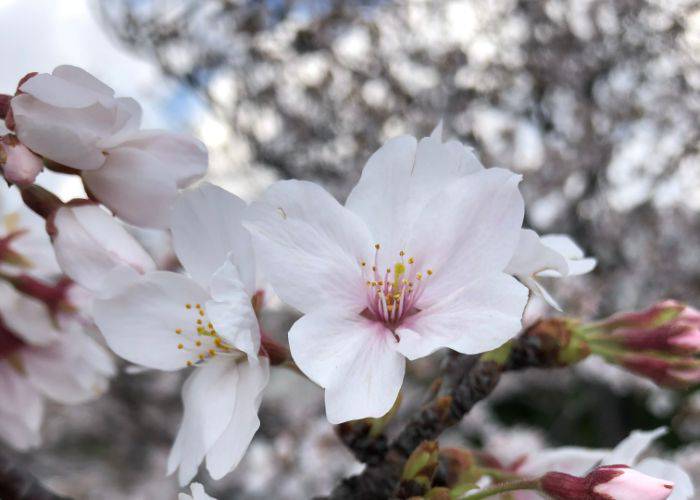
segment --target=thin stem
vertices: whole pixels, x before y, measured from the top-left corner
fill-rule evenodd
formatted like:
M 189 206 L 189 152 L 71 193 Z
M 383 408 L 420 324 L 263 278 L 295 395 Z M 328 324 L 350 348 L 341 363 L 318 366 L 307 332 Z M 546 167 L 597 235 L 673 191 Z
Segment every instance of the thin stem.
M 540 490 L 540 483 L 539 479 L 525 479 L 521 480 L 498 484 L 481 490 L 475 493 L 459 497 L 462 500 L 478 500 L 488 498 L 499 494 L 513 491 L 528 490 Z
M 495 468 L 483 467 L 476 467 L 475 473 L 479 475 L 486 475 L 491 477 L 497 481 L 512 481 L 521 480 L 522 477 L 514 473 Z

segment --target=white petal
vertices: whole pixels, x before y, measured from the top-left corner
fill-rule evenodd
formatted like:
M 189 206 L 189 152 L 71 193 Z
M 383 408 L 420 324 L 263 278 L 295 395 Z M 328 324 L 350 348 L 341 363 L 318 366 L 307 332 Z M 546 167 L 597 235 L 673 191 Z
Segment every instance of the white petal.
M 250 206 L 244 225 L 251 231 L 257 256 L 265 267 L 267 276 L 278 295 L 288 304 L 303 312 L 332 304 L 359 313 L 365 306 L 366 289 L 359 262 L 368 259 L 373 249 L 367 228 L 354 214 L 344 208 L 326 191 L 312 183 L 301 181 L 281 181 L 272 185 L 265 194 L 263 200 Z
M 0 410 L 0 441 L 4 441 L 14 448 L 22 451 L 39 446 L 41 442 L 41 438 L 39 428 L 35 429 L 29 426 L 22 418 L 15 415 L 6 414 L 4 411 Z
M 246 353 L 251 361 L 256 360 L 260 346 L 260 333 L 257 318 L 251 302 L 251 297 L 246 290 L 235 265 L 227 260 L 214 275 L 211 282 L 210 289 L 213 300 L 207 301 L 205 309 L 219 336 L 229 344 Z
M 28 379 L 20 374 L 12 365 L 4 361 L 0 361 L 0 407 L 5 414 L 20 418 L 28 428 L 38 431 L 43 417 L 43 403 L 40 395 L 37 391 L 30 383 Z
M 72 82 L 57 75 L 43 73 L 35 76 L 26 81 L 21 87 L 21 91 L 46 104 L 60 108 L 86 108 L 95 104 L 99 103 L 102 98 L 110 99 L 113 95 L 96 92 L 92 89 L 84 86 L 77 82 Z
M 642 460 L 639 464 L 634 467 L 638 471 L 653 477 L 673 482 L 674 484 L 673 491 L 667 500 L 689 500 L 694 498 L 694 487 L 690 478 L 687 472 L 673 462 L 652 457 Z
M 197 327 L 195 321 L 199 318 L 193 309 L 186 309 L 186 304 L 204 304 L 210 297 L 195 281 L 176 273 L 155 271 L 142 276 L 134 283 L 121 289 L 110 298 L 95 300 L 93 310 L 95 321 L 111 349 L 126 360 L 148 367 L 166 370 L 174 370 L 185 367 L 187 362 L 193 360 L 193 355 L 185 349 L 178 349 L 179 335 L 174 332 L 180 328 L 184 330 L 183 335 L 193 334 Z
M 632 466 L 637 462 L 639 456 L 657 439 L 668 432 L 664 426 L 651 431 L 643 431 L 635 430 L 624 440 L 619 443 L 603 460 L 602 465 L 609 465 L 622 464 Z
M 460 178 L 438 193 L 425 207 L 412 232 L 412 236 L 406 248 L 410 255 L 415 255 L 415 270 L 433 269 L 434 273 L 426 282 L 418 303 L 418 308 L 425 308 L 482 276 L 489 276 L 502 271 L 511 259 L 517 245 L 524 213 L 524 203 L 517 186 L 520 177 L 506 170 L 491 168 Z
M 208 183 L 203 183 L 197 187 L 183 192 L 178 198 L 173 211 L 171 227 L 175 252 L 188 273 L 203 286 L 207 286 L 213 274 L 226 262 L 229 255 L 241 274 L 241 278 L 250 296 L 255 292 L 255 271 L 253 251 L 250 235 L 241 224 L 246 207 L 245 202 L 233 194 L 223 189 Z
M 179 493 L 178 500 L 216 500 L 215 498 L 208 495 L 205 491 L 203 486 L 199 483 L 191 483 L 190 487 L 192 496 L 183 493 Z
M 24 349 L 20 354 L 29 381 L 46 396 L 58 402 L 65 404 L 76 404 L 92 399 L 104 393 L 107 388 L 107 382 L 106 375 L 113 371 L 111 361 L 96 343 L 83 334 L 72 332 L 63 332 L 61 340 L 47 347 L 37 347 Z M 99 356 L 100 365 L 95 366 L 95 355 Z
M 395 401 L 403 380 L 405 360 L 396 350 L 396 342 L 390 331 L 381 324 L 358 315 L 326 309 L 313 312 L 304 316 L 293 325 L 289 333 L 289 343 L 292 355 L 299 368 L 312 380 L 326 389 L 325 400 L 328 420 L 334 424 L 367 417 L 379 417 L 387 413 Z
M 518 244 L 513 257 L 506 268 L 506 272 L 521 277 L 528 277 L 533 276 L 545 270 L 554 270 L 563 276 L 568 274 L 569 270 L 566 258 L 559 252 L 544 244 L 544 241 L 538 236 L 536 232 L 529 229 L 522 229 L 520 233 Z
M 0 288 L 2 292 L 2 304 L 12 313 L 3 315 L 3 320 L 9 329 L 28 344 L 40 346 L 51 344 L 61 337 L 61 333 L 50 314 L 44 303 L 28 295 L 21 294 L 9 286 L 3 285 Z
M 585 274 L 594 269 L 597 263 L 596 259 L 585 257 L 582 249 L 569 237 L 565 235 L 553 234 L 541 236 L 542 244 L 561 255 L 566 259 L 568 266 L 568 275 L 578 275 Z M 556 272 L 546 271 L 541 274 L 543 276 L 557 276 Z M 565 275 L 563 272 L 559 274 Z
M 167 227 L 171 219 L 171 211 L 179 190 L 203 175 L 207 167 L 207 152 L 202 144 L 190 136 L 179 134 L 144 132 L 137 137 L 109 150 L 109 154 L 103 166 L 99 170 L 83 172 L 83 179 L 92 194 L 124 220 L 133 224 L 149 227 Z
M 23 94 L 12 98 L 11 104 L 16 126 L 16 132 L 21 142 L 35 152 L 58 163 L 79 169 L 96 169 L 105 163 L 105 156 L 96 143 L 103 137 L 108 135 L 113 125 L 114 112 L 97 104 L 81 109 L 57 108 L 44 103 L 27 94 Z
M 83 89 L 88 89 L 98 94 L 102 97 L 112 97 L 115 91 L 110 87 L 83 69 L 72 65 L 60 65 L 53 70 L 52 75 L 59 78 L 76 85 L 83 87 Z
M 156 268 L 153 260 L 138 242 L 125 229 L 117 220 L 96 204 L 76 206 L 64 206 L 55 213 L 53 220 L 54 229 L 53 244 L 57 259 L 65 274 L 82 286 L 93 291 L 99 290 L 106 274 L 117 266 L 124 265 L 131 267 L 140 274 Z
M 440 348 L 447 347 L 466 354 L 476 354 L 495 349 L 518 334 L 521 329 L 521 319 L 528 295 L 527 289 L 513 278 L 504 274 L 499 274 L 492 277 L 474 281 L 441 301 L 405 319 L 397 331 L 400 338 L 398 350 L 411 360 L 428 355 Z
M 178 477 L 181 487 L 190 482 L 206 454 L 222 435 L 231 421 L 235 406 L 239 373 L 236 364 L 227 359 L 213 358 L 194 370 L 185 383 L 182 390 L 182 399 L 184 407 L 183 419 L 168 460 L 168 474 L 179 468 Z
M 244 362 L 238 366 L 239 374 L 235 397 L 236 399 L 235 406 L 231 420 L 225 431 L 208 452 L 206 457 L 208 470 L 213 479 L 220 479 L 236 467 L 248 448 L 260 424 L 258 413 L 262 398 L 262 392 L 269 380 L 269 363 L 267 357 L 262 357 L 260 363 L 253 365 Z
M 435 193 L 457 179 L 482 168 L 475 156 L 460 143 L 453 141 L 444 144 L 435 136 L 422 139 L 417 145 L 414 137 L 402 136 L 391 140 L 371 156 L 364 169 L 360 180 L 348 197 L 346 206 L 361 217 L 367 224 L 374 238 L 384 249 L 384 254 L 394 259 L 400 250 L 404 250 L 410 230 L 422 209 Z M 393 262 L 382 262 L 382 266 L 393 265 Z
M 538 476 L 550 471 L 561 472 L 577 476 L 584 476 L 593 468 L 598 465 L 603 458 L 610 451 L 603 449 L 595 449 L 575 447 L 561 447 L 556 449 L 540 451 L 532 454 L 516 471 L 520 474 L 531 476 Z

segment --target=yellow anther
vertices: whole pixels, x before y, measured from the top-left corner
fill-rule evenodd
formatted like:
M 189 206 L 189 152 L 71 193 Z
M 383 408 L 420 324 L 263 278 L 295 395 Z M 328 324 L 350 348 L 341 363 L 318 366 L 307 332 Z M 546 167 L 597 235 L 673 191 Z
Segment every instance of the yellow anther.
M 205 355 L 204 354 L 200 354 L 199 353 L 198 358 L 203 361 L 205 359 Z
M 182 333 L 182 329 L 181 328 L 177 328 L 176 330 L 175 328 L 175 332 L 176 334 L 180 334 Z
M 210 356 L 215 356 L 216 352 L 214 349 L 211 349 L 207 352 L 209 352 Z
M 374 246 L 375 249 L 378 250 L 380 249 L 380 244 L 378 243 L 377 242 Z
M 377 271 L 376 266 L 372 266 L 372 271 L 376 271 L 376 269 Z
M 377 284 L 380 286 L 383 286 L 384 284 L 384 282 L 383 281 L 379 281 Z
M 222 343 L 221 339 L 217 338 L 215 341 L 215 345 L 220 348 L 223 347 L 223 343 Z
M 423 273 L 417 273 L 416 275 L 416 279 L 420 281 L 421 280 L 422 280 L 423 275 L 421 274 Z
M 364 267 L 366 266 L 366 262 L 365 261 L 361 261 L 361 266 Z
M 409 284 L 409 280 L 405 278 L 403 280 L 402 278 L 402 283 L 403 285 L 407 285 Z
M 193 366 L 193 365 L 192 361 L 187 361 L 187 366 L 189 367 Z
M 186 309 L 191 309 L 192 305 L 188 303 L 186 304 L 185 305 Z
M 207 325 L 210 330 L 214 330 L 212 329 L 214 328 L 212 323 L 210 322 L 209 321 L 208 325 Z
M 405 254 L 405 253 L 403 250 L 399 252 L 399 254 L 402 258 Z
M 204 314 L 204 310 L 200 309 L 199 310 L 199 314 L 200 316 L 204 316 L 205 312 Z
M 387 268 L 386 273 L 389 274 L 391 273 L 391 269 L 389 268 Z
M 373 281 L 371 282 L 371 286 L 373 286 L 373 287 L 377 285 L 377 282 Z
M 200 309 L 201 307 L 201 306 L 198 302 L 195 306 L 195 308 Z
M 185 346 L 181 343 L 177 345 L 178 350 L 179 349 L 183 349 L 184 347 Z
M 198 341 L 195 342 L 195 344 L 198 348 L 199 347 L 202 345 L 202 342 L 198 340 Z
M 409 257 L 408 262 L 410 264 L 414 264 L 415 261 L 413 257 Z
M 198 325 L 202 325 L 202 323 L 203 323 L 201 319 L 197 319 L 196 322 Z
M 428 276 L 431 276 L 433 273 L 434 272 L 430 269 L 429 269 L 426 271 Z

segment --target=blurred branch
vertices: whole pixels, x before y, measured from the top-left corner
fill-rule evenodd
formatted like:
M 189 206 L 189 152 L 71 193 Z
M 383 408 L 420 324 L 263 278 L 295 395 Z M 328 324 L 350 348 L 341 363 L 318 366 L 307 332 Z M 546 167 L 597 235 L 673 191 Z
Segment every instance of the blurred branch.
M 0 454 L 0 499 L 5 500 L 69 500 L 69 498 L 57 495 L 47 489 L 33 476 L 29 472 L 19 469 L 15 463 L 6 455 Z

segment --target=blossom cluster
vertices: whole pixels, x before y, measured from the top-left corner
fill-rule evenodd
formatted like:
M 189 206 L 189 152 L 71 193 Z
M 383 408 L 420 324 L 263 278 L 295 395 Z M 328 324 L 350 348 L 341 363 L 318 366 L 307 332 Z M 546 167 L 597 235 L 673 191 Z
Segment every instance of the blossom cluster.
M 596 265 L 568 235 L 541 235 L 523 226 L 525 208 L 518 175 L 504 168 L 485 168 L 471 149 L 455 140 L 444 141 L 441 123 L 428 138 L 401 136 L 390 140 L 369 158 L 356 185 L 343 205 L 316 183 L 293 180 L 277 181 L 252 203 L 206 181 L 190 187 L 207 173 L 207 152 L 200 142 L 186 134 L 140 129 L 141 109 L 133 99 L 115 96 L 114 90 L 79 68 L 61 65 L 50 74 L 29 74 L 21 80 L 13 96 L 5 96 L 0 110 L 9 131 L 1 140 L 3 175 L 31 209 L 45 219 L 45 226 L 25 227 L 8 213 L 8 231 L 0 240 L 1 279 L 0 308 L 0 399 L 16 398 L 0 407 L 0 436 L 19 448 L 38 444 L 42 394 L 65 403 L 79 402 L 104 390 L 113 370 L 111 359 L 88 333 L 96 325 L 107 347 L 122 359 L 148 369 L 190 372 L 182 388 L 183 418 L 168 459 L 168 474 L 176 471 L 181 487 L 191 483 L 203 461 L 212 478 L 221 479 L 238 465 L 260 425 L 258 412 L 272 367 L 295 368 L 325 390 L 326 417 L 331 424 L 386 416 L 395 405 L 403 383 L 406 364 L 445 348 L 472 356 L 497 350 L 520 333 L 526 304 L 535 295 L 561 310 L 539 279 L 589 273 Z M 265 287 L 269 286 L 282 301 L 302 314 L 288 332 L 289 349 L 273 340 L 260 326 Z M 43 168 L 81 177 L 87 198 L 64 202 L 36 183 Z M 130 226 L 167 229 L 179 266 L 157 262 L 135 236 Z M 660 479 L 647 481 L 649 490 L 661 484 L 679 498 L 691 498 L 692 488 L 684 472 L 641 464 L 635 470 Z M 697 351 L 697 315 L 683 316 L 689 327 L 657 350 L 682 349 L 692 357 Z M 26 251 L 21 244 L 30 237 L 42 238 L 46 253 L 35 265 L 53 264 L 52 281 L 24 272 L 39 244 Z M 540 468 L 526 461 L 516 473 L 541 476 L 541 492 L 557 492 L 556 463 Z M 637 476 L 615 470 L 595 489 L 616 499 Z M 609 465 L 634 465 L 636 453 L 604 460 Z M 192 484 L 193 498 L 208 498 L 199 485 Z M 636 349 L 629 332 L 620 341 L 629 349 Z M 594 463 L 571 472 L 582 476 Z M 593 344 L 589 329 L 580 334 Z

